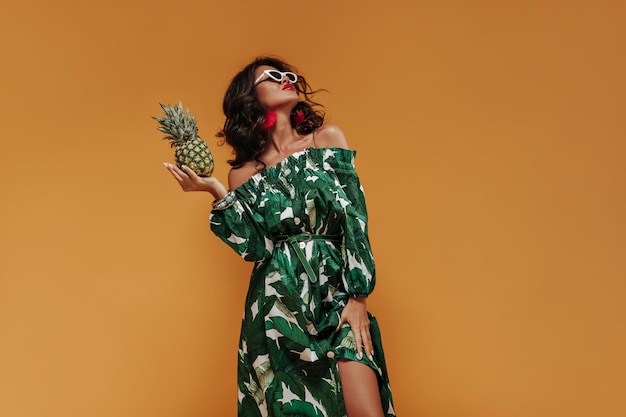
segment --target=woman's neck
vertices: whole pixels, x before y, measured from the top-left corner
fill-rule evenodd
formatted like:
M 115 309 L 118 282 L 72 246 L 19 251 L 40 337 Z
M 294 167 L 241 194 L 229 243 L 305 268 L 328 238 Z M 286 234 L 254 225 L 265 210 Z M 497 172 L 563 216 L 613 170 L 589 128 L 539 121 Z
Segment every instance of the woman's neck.
M 268 145 L 266 149 L 271 151 L 273 153 L 275 152 L 280 155 L 288 154 L 292 153 L 297 141 L 302 138 L 292 126 L 289 115 L 278 113 L 276 124 L 270 129 Z

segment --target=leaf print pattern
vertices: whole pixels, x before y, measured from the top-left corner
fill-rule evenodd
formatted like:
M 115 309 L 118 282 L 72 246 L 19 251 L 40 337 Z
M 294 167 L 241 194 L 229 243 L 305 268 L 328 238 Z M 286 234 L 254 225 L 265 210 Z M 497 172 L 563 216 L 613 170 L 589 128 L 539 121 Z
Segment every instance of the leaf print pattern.
M 210 221 L 213 232 L 246 260 L 254 263 L 242 323 L 238 359 L 238 416 L 243 417 L 346 417 L 336 361 L 342 358 L 361 362 L 371 367 L 379 377 L 380 394 L 386 417 L 395 416 L 378 323 L 373 315 L 369 314 L 374 352 L 373 360 L 357 358 L 354 336 L 348 325 L 335 332 L 342 310 L 350 296 L 368 296 L 375 287 L 375 266 L 368 238 L 366 206 L 363 191 L 354 167 L 355 151 L 337 148 L 310 148 L 290 156 L 275 166 L 264 169 L 235 190 L 237 201 L 229 209 L 211 212 Z

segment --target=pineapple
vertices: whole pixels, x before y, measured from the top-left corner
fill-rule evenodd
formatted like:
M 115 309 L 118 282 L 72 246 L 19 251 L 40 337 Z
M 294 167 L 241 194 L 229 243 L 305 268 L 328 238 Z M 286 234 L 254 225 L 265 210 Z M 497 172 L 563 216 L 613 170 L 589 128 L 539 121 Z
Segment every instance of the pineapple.
M 163 118 L 153 117 L 160 125 L 157 129 L 167 135 L 163 138 L 171 141 L 170 146 L 176 148 L 174 153 L 177 166 L 180 168 L 184 165 L 189 166 L 197 175 L 208 177 L 213 173 L 214 165 L 213 157 L 206 143 L 197 135 L 198 129 L 196 125 L 196 116 L 190 117 L 189 107 L 184 113 L 182 103 L 179 101 L 178 106 L 167 106 L 160 104 L 166 117 Z

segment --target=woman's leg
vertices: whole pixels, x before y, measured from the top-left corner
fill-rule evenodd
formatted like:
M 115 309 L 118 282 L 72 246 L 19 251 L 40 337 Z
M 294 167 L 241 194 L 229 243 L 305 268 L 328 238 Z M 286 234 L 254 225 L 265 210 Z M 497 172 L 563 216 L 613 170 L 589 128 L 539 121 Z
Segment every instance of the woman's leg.
M 384 417 L 380 396 L 377 377 L 373 369 L 363 363 L 341 359 L 338 362 L 338 368 L 341 381 L 344 400 L 348 417 Z

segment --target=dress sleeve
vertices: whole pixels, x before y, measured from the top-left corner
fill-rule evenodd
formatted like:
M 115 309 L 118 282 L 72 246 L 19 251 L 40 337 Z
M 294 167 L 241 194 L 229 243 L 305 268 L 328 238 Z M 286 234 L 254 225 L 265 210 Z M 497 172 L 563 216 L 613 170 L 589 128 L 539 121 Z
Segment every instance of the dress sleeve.
M 364 193 L 357 174 L 352 165 L 346 169 L 337 170 L 337 177 L 343 191 L 349 203 L 344 206 L 346 212 L 342 250 L 344 265 L 344 272 L 343 279 L 345 288 L 350 296 L 361 297 L 366 297 L 374 290 L 376 280 L 374 260 L 368 236 L 368 219 Z
M 210 215 L 210 220 L 211 230 L 222 240 L 243 258 L 247 261 L 259 261 L 268 257 L 273 250 L 273 242 L 267 237 L 262 216 L 258 213 L 254 213 L 248 203 L 237 194 L 237 199 L 233 205 L 224 210 L 213 210 Z

